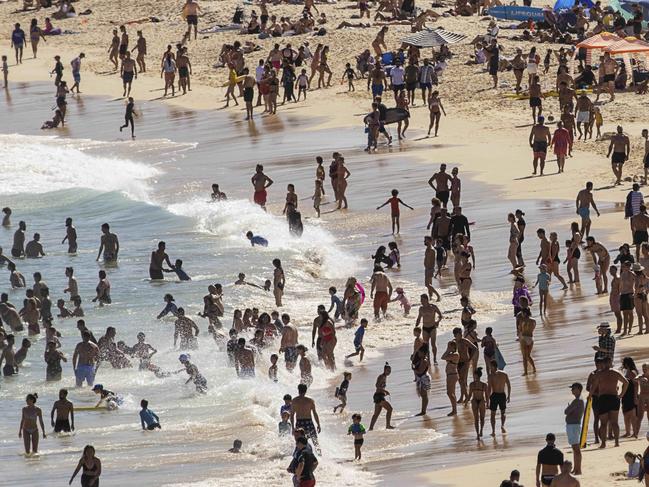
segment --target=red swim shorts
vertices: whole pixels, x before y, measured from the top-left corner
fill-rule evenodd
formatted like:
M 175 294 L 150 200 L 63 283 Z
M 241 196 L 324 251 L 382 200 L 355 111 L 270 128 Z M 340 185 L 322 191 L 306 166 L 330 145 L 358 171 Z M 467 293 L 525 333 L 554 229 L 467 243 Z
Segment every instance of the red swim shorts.
M 254 202 L 257 204 L 261 206 L 265 206 L 267 198 L 267 192 L 264 190 L 258 190 L 260 191 L 255 191 L 254 196 Z

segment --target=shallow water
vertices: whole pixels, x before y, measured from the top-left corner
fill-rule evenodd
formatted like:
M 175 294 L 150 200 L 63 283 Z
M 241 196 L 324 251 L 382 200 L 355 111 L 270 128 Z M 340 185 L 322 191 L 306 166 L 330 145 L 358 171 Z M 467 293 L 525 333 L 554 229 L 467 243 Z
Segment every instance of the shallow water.
M 117 412 L 78 412 L 74 437 L 44 439 L 40 458 L 24 462 L 18 457 L 22 447 L 15 433 L 25 393 L 37 391 L 46 417 L 59 387 L 75 386 L 70 363 L 66 364 L 61 384 L 44 383 L 43 340 L 36 340 L 18 378 L 0 380 L 0 393 L 5 419 L 0 426 L 0 463 L 10 466 L 12 485 L 34 485 L 39 475 L 60 483 L 71 473 L 83 444 L 93 443 L 104 465 L 106 481 L 122 485 L 261 485 L 289 485 L 290 477 L 285 471 L 292 442 L 277 440 L 276 427 L 282 395 L 295 392 L 296 379 L 281 369 L 278 385 L 265 379 L 269 354 L 260 361 L 256 381 L 239 381 L 206 332 L 206 321 L 197 317 L 207 285 L 217 281 L 225 285 L 225 326 L 229 326 L 233 309 L 255 306 L 270 312 L 274 307 L 272 296 L 259 290 L 232 286 L 238 272 L 246 272 L 249 280 L 260 284 L 272 275 L 271 259 L 281 257 L 288 278 L 285 310 L 308 336 L 316 305 L 328 302 L 327 288 L 332 284 L 343 290 L 345 278 L 353 274 L 366 283 L 371 271 L 370 252 L 391 240 L 388 209 L 375 212 L 397 180 L 402 199 L 417 209 L 403 211 L 400 245 L 404 265 L 390 276 L 415 303 L 420 290 L 422 253 L 431 191 L 425 183 L 440 161 L 452 164 L 460 146 L 438 147 L 423 159 L 394 157 L 398 150 L 409 151 L 408 143 L 390 153 L 368 156 L 362 152 L 363 130 L 310 130 L 313 122 L 286 113 L 276 120 L 260 119 L 252 126 L 240 120 L 241 112 L 194 112 L 145 103 L 137 127 L 138 141 L 130 142 L 116 130 L 123 114 L 122 102 L 91 98 L 69 99 L 69 126 L 58 139 L 35 128 L 34 119 L 47 118 L 51 103 L 50 86 L 24 84 L 0 105 L 12 118 L 11 128 L 1 121 L 0 150 L 0 203 L 14 209 L 12 229 L 0 229 L 0 244 L 8 251 L 18 219 L 27 221 L 27 235 L 39 231 L 48 257 L 37 261 L 20 261 L 18 266 L 30 285 L 32 272 L 40 271 L 49 285 L 54 302 L 65 287 L 64 267 L 74 265 L 89 327 L 99 339 L 107 325 L 117 327 L 118 338 L 132 345 L 139 330 L 158 351 L 154 362 L 169 371 L 180 369 L 173 347 L 173 321 L 154 319 L 163 306 L 162 296 L 170 291 L 201 328 L 200 349 L 191 356 L 209 382 L 209 394 L 200 397 L 184 384 L 184 374 L 163 379 L 133 369 L 116 371 L 102 364 L 96 380 L 123 396 L 126 404 Z M 473 221 L 478 262 L 474 299 L 479 310 L 480 331 L 508 309 L 507 266 L 504 254 L 507 236 L 506 212 L 525 204 L 528 221 L 527 260 L 537 251 L 533 230 L 537 223 L 552 221 L 554 227 L 573 217 L 573 204 L 559 201 L 518 202 L 493 199 L 493 190 L 464 179 L 464 205 Z M 320 485 L 371 485 L 395 466 L 433 466 L 409 453 L 432 448 L 453 452 L 467 444 L 432 440 L 452 433 L 444 423 L 427 422 L 424 434 L 410 435 L 420 424 L 408 418 L 412 405 L 401 408 L 399 423 L 409 434 L 380 434 L 381 449 L 369 436 L 367 457 L 379 462 L 358 468 L 349 463 L 352 445 L 343 435 L 349 418 L 331 418 L 328 386 L 334 376 L 316 367 L 314 390 L 323 423 L 323 467 L 317 471 Z M 409 343 L 413 318 L 402 318 L 397 307 L 391 307 L 391 319 L 372 326 L 366 336 L 369 364 L 354 369 L 349 411 L 363 411 L 367 425 L 372 407 L 370 388 L 383 357 L 378 348 Z M 327 158 L 334 149 L 345 154 L 351 174 L 349 193 L 351 212 L 325 214 L 333 205 L 323 205 L 323 219 L 313 219 L 309 199 L 313 186 L 316 154 Z M 97 309 L 90 303 L 99 267 L 94 261 L 102 222 L 108 221 L 121 242 L 119 267 L 108 269 L 114 304 Z M 148 283 L 148 259 L 158 240 L 165 240 L 171 259 L 181 258 L 193 282 Z M 306 230 L 302 239 L 291 238 L 281 211 L 287 183 L 296 184 Z M 259 161 L 276 184 L 269 190 L 270 215 L 251 204 L 250 175 Z M 138 403 L 145 396 L 161 418 L 164 431 L 152 433 L 139 431 Z M 451 329 L 458 321 L 457 299 L 451 277 L 441 281 L 446 317 L 442 328 Z M 61 241 L 67 216 L 74 218 L 79 236 L 79 256 L 68 256 Z M 79 338 L 72 320 L 56 320 L 68 358 Z M 391 389 L 407 403 L 412 395 L 406 361 L 394 367 L 402 379 Z M 210 183 L 218 182 L 230 198 L 228 204 L 207 204 Z M 251 248 L 244 235 L 248 229 L 270 240 L 268 249 Z M 351 330 L 340 330 L 338 356 L 351 351 Z M 96 400 L 88 390 L 72 390 L 71 399 L 80 406 Z M 235 458 L 226 452 L 234 438 L 243 439 L 245 453 Z M 447 405 L 438 389 L 431 397 L 431 409 Z M 24 293 L 12 290 L 9 300 L 19 305 Z M 498 332 L 510 333 L 511 323 L 496 323 Z M 513 437 L 525 429 L 513 423 Z

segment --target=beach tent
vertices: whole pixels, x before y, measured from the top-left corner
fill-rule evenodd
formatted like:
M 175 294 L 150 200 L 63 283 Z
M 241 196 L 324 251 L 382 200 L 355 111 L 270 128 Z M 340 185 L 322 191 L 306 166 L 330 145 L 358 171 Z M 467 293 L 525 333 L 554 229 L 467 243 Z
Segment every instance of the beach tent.
M 576 45 L 577 48 L 584 48 L 589 50 L 594 49 L 603 49 L 616 42 L 623 40 L 618 36 L 611 33 L 604 32 L 587 38 L 581 42 Z
M 606 47 L 603 51 L 608 52 L 612 55 L 621 55 L 623 59 L 628 76 L 632 76 L 633 71 L 630 59 L 632 57 L 636 59 L 640 56 L 644 56 L 645 66 L 649 66 L 649 43 L 638 39 L 634 37 L 627 37 Z
M 568 10 L 572 9 L 575 5 L 575 0 L 557 0 L 554 6 L 554 12 L 558 12 L 561 10 Z M 594 6 L 593 2 L 590 0 L 580 0 L 579 2 L 583 7 L 590 8 Z
M 401 39 L 403 43 L 419 47 L 438 47 L 447 44 L 454 44 L 466 39 L 466 35 L 454 33 L 440 28 L 434 30 L 430 29 L 426 29 Z

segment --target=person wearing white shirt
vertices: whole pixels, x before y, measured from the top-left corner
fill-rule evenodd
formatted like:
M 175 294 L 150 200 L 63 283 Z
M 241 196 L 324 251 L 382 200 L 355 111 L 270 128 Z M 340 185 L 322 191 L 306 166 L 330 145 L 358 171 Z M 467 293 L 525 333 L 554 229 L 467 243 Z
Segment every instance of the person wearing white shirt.
M 391 70 L 390 74 L 392 87 L 394 94 L 395 102 L 399 92 L 405 89 L 405 83 L 404 79 L 405 73 L 404 69 L 400 64 L 396 64 Z

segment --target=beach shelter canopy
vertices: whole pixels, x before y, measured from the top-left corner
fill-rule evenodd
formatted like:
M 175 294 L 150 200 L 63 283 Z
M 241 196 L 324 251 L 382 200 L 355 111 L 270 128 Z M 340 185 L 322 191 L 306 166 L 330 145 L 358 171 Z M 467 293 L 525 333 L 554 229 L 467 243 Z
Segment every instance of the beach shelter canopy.
M 438 47 L 445 44 L 452 44 L 460 42 L 468 37 L 465 35 L 454 33 L 440 28 L 435 30 L 427 29 L 424 30 L 403 38 L 402 41 L 407 44 L 419 47 Z
M 618 41 L 623 40 L 615 34 L 603 33 L 592 36 L 577 44 L 576 48 L 595 49 L 603 49 Z
M 613 54 L 638 53 L 649 53 L 649 43 L 646 42 L 633 37 L 627 37 L 604 48 L 604 51 Z
M 575 5 L 575 0 L 557 0 L 554 6 L 554 11 L 557 12 L 561 10 L 568 10 L 572 9 Z M 591 0 L 579 0 L 579 4 L 587 8 L 592 8 L 594 5 Z

